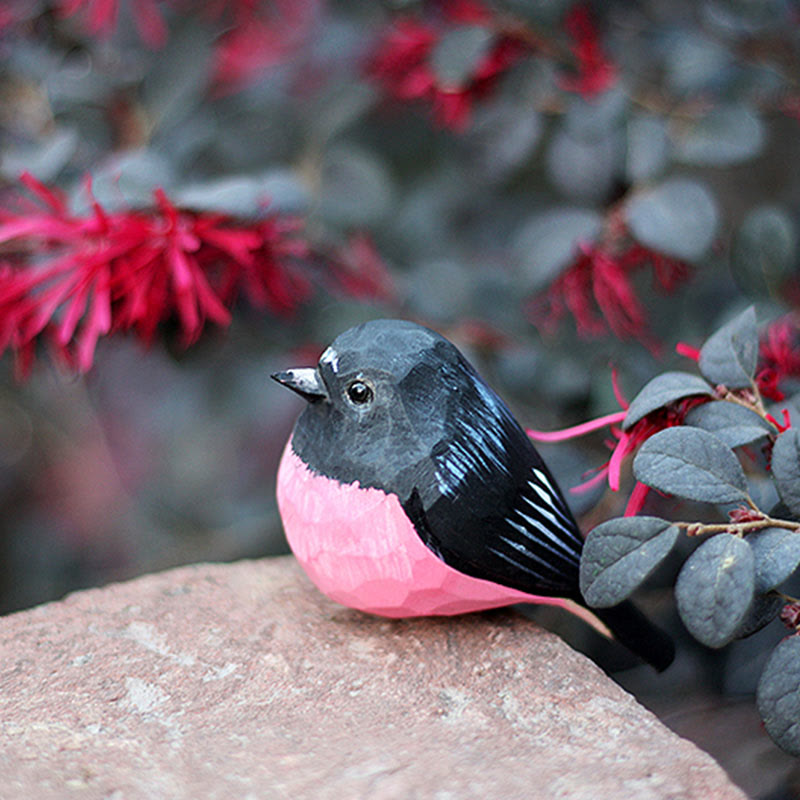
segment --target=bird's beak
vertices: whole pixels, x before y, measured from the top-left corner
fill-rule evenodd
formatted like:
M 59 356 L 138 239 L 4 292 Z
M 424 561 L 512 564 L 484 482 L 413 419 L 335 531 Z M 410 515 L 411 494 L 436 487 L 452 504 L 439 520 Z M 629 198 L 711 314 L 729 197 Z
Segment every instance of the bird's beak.
M 295 392 L 311 403 L 328 397 L 325 386 L 315 368 L 296 368 L 272 374 L 272 378 L 279 383 Z

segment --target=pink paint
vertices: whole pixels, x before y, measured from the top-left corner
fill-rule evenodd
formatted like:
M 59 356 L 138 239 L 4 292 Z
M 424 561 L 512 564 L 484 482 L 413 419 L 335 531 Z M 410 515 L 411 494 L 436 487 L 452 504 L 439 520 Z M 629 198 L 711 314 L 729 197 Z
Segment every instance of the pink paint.
M 573 607 L 572 603 L 561 599 L 531 595 L 487 581 L 467 576 L 446 565 L 423 544 L 401 506 L 398 497 L 373 488 L 362 489 L 358 484 L 341 484 L 311 472 L 293 452 L 289 442 L 285 449 L 278 472 L 277 485 L 278 504 L 287 538 L 296 557 L 310 578 L 325 595 L 344 605 L 384 617 L 404 617 L 459 614 L 524 602 L 543 603 Z

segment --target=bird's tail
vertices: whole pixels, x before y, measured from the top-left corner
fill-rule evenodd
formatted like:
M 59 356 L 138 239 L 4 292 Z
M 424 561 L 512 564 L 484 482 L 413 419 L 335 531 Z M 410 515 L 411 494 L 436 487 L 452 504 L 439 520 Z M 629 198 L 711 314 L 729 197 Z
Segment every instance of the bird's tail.
M 615 639 L 657 670 L 662 671 L 672 663 L 675 653 L 674 643 L 670 637 L 656 626 L 630 601 L 626 601 L 616 606 L 602 609 L 593 608 L 592 612 L 609 628 Z

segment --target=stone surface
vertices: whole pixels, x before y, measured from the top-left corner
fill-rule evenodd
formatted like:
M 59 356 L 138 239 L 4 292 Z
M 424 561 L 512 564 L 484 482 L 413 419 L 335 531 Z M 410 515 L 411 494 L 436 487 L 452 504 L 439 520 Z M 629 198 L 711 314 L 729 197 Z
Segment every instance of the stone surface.
M 73 595 L 66 600 L 0 619 L 0 798 L 232 798 L 482 798 L 636 798 L 744 798 L 713 759 L 673 733 L 563 641 L 509 610 L 462 617 L 400 621 L 375 618 L 337 606 L 316 591 L 291 558 L 189 567 Z

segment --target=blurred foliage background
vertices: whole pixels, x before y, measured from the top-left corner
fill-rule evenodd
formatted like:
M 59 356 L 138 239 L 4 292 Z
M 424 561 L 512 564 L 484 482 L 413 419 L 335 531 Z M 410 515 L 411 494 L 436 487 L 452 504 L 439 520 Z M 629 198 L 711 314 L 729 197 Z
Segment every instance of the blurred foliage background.
M 673 350 L 679 341 L 696 346 L 727 317 L 755 300 L 762 320 L 797 312 L 800 180 L 800 4 L 786 0 L 727 0 L 576 3 L 571 0 L 372 2 L 365 0 L 146 0 L 7 0 L 0 8 L 0 344 L 4 354 L 0 401 L 0 614 L 57 598 L 69 591 L 193 561 L 232 560 L 287 552 L 274 501 L 275 468 L 301 402 L 268 380 L 270 371 L 313 362 L 332 337 L 356 322 L 379 316 L 404 316 L 435 327 L 463 348 L 528 426 L 546 431 L 617 410 L 611 368 L 628 399 L 658 370 L 693 367 Z M 761 637 L 781 638 L 780 625 L 716 654 L 683 636 L 671 606 L 672 573 L 659 576 L 642 603 L 680 638 L 683 653 L 669 674 L 655 680 L 634 668 L 620 678 L 675 728 L 713 752 L 754 797 L 798 797 L 799 772 L 761 733 L 751 700 Z M 540 448 L 566 488 L 609 460 L 602 434 Z M 587 526 L 622 512 L 630 485 L 613 494 L 599 485 L 569 498 Z M 602 646 L 545 609 L 539 615 L 602 660 Z M 132 301 L 145 263 L 151 269 L 147 293 Z

